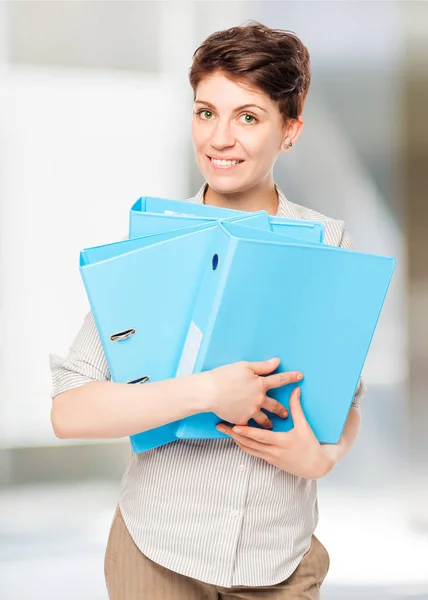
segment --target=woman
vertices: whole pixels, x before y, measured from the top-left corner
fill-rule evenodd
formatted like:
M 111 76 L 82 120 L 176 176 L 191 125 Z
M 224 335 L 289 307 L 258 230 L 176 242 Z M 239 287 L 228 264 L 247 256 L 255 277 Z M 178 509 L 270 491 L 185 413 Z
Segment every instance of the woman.
M 239 363 L 188 377 L 136 387 L 112 382 L 93 319 L 89 313 L 66 359 L 50 355 L 54 381 L 52 421 L 58 437 L 102 438 L 126 436 L 205 410 L 215 412 L 222 420 L 239 423 L 241 427 L 218 426 L 230 437 L 213 440 L 181 440 L 132 457 L 122 480 L 119 503 L 112 523 L 105 558 L 105 574 L 110 600 L 171 599 L 317 599 L 330 562 L 326 549 L 313 534 L 318 521 L 316 479 L 327 474 L 352 446 L 359 429 L 359 401 L 364 385 L 360 382 L 341 440 L 336 446 L 321 446 L 314 436 L 300 407 L 298 386 L 291 396 L 290 409 L 295 428 L 285 434 L 268 431 L 271 423 L 263 409 L 286 417 L 283 407 L 266 396 L 266 390 L 300 380 L 298 373 L 269 374 L 278 367 L 278 359 L 260 363 Z M 350 248 L 351 242 L 343 223 L 288 201 L 273 181 L 273 166 L 280 151 L 288 152 L 297 140 L 303 127 L 302 112 L 310 81 L 309 53 L 295 34 L 253 23 L 212 34 L 195 52 L 189 78 L 195 95 L 192 134 L 197 164 L 206 181 L 195 197 L 188 201 L 249 211 L 267 210 L 271 215 L 325 221 L 325 243 Z M 253 416 L 266 430 L 245 425 Z

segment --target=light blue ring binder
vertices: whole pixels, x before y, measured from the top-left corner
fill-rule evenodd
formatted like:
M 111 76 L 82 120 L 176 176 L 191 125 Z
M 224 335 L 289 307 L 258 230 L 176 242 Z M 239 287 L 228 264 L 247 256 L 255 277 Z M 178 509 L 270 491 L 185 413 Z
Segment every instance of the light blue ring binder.
M 247 213 L 222 222 L 216 218 L 192 221 L 193 225 L 183 229 L 180 215 L 161 215 L 166 228 L 156 233 L 82 250 L 80 270 L 113 380 L 131 383 L 150 377 L 150 381 L 157 381 L 239 360 L 262 360 L 278 354 L 282 359 L 282 369 L 308 371 L 302 385 L 302 404 L 318 438 L 326 443 L 336 440 L 352 399 L 352 395 L 370 343 L 395 264 L 395 259 L 353 252 L 273 232 L 269 215 L 262 213 Z M 252 314 L 256 325 L 264 321 L 258 310 L 264 304 L 271 319 L 281 306 L 275 298 L 281 293 L 287 301 L 297 280 L 300 284 L 300 300 L 294 308 L 302 313 L 320 310 L 316 303 L 318 295 L 324 302 L 323 324 L 327 323 L 325 305 L 328 300 L 334 308 L 334 298 L 339 292 L 359 310 L 365 305 L 370 317 L 365 323 L 363 312 L 356 333 L 359 337 L 357 354 L 342 352 L 341 357 L 353 365 L 352 373 L 346 371 L 346 396 L 335 398 L 334 411 L 339 407 L 338 419 L 329 414 L 326 428 L 321 415 L 311 408 L 313 384 L 319 374 L 294 347 L 290 351 L 296 363 L 292 364 L 280 337 L 264 337 L 256 326 L 250 337 L 245 325 Z M 186 437 L 224 437 L 215 429 L 216 415 L 202 414 L 131 436 L 131 443 L 135 452 L 141 452 Z M 192 370 L 183 359 L 187 332 L 192 328 L 199 336 L 200 347 L 193 359 Z M 305 321 L 295 316 L 285 323 L 271 322 L 272 333 L 290 328 L 296 340 L 295 324 L 300 324 L 307 338 L 311 331 Z M 370 291 L 346 297 L 346 281 L 350 286 L 357 275 Z M 286 405 L 291 387 L 271 393 Z M 239 311 L 230 311 L 233 299 L 240 298 Z M 330 295 L 323 293 L 324 278 L 330 282 Z M 332 256 L 332 270 L 326 270 L 325 256 Z M 290 422 L 277 421 L 273 426 L 290 428 Z M 317 327 L 318 343 L 326 343 Z M 144 213 L 139 216 L 139 222 L 152 218 Z M 245 289 L 250 299 L 250 313 L 245 300 Z M 346 257 L 340 270 L 338 256 Z M 315 268 L 323 255 L 322 270 Z M 291 222 L 288 231 L 299 231 Z M 213 255 L 219 258 L 214 270 Z M 236 315 L 231 321 L 227 313 Z M 256 280 L 261 284 L 254 289 Z
M 186 333 L 204 259 L 204 252 L 209 238 L 218 225 L 218 220 L 183 229 L 167 231 L 86 249 L 80 253 L 80 271 L 109 367 L 113 382 L 130 383 L 149 376 L 151 381 L 158 381 L 174 377 L 180 359 L 183 341 Z M 168 424 L 130 437 L 134 452 L 140 452 L 175 440 L 176 424 Z M 268 214 L 263 212 L 234 217 L 232 221 L 265 229 L 270 235 Z M 132 330 L 133 334 L 123 338 L 123 333 Z M 168 217 L 173 224 L 175 217 Z
M 302 371 L 305 376 L 301 384 L 303 410 L 318 440 L 324 443 L 336 443 L 340 438 L 395 267 L 395 258 L 362 253 L 320 244 L 280 242 L 281 236 L 242 228 L 232 223 L 222 223 L 209 241 L 211 248 L 206 259 L 204 273 L 194 306 L 188 336 L 197 337 L 199 347 L 186 374 L 196 373 L 241 360 L 256 361 L 277 356 L 281 358 L 280 371 Z M 214 427 L 221 421 L 215 413 L 203 413 L 182 420 L 175 434 L 181 438 L 227 438 Z M 292 385 L 273 390 L 269 394 L 288 408 Z M 292 428 L 292 420 L 271 415 L 274 431 L 287 431 Z M 210 255 L 218 256 L 219 267 L 214 271 L 210 268 Z
M 208 220 L 227 219 L 247 216 L 251 213 L 207 205 L 148 196 L 139 198 L 130 209 L 129 230 L 129 237 L 136 237 L 160 231 L 164 231 L 173 226 L 169 218 L 175 217 L 174 227 L 185 227 L 200 224 Z M 292 235 L 299 239 L 323 243 L 325 226 L 323 222 L 298 220 L 269 216 L 270 230 L 285 235 Z

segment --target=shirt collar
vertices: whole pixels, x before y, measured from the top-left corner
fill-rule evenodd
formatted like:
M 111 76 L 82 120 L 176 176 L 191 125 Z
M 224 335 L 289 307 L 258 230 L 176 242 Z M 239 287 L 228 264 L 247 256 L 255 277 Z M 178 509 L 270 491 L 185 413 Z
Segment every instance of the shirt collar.
M 296 218 L 292 210 L 292 208 L 286 197 L 280 188 L 275 183 L 275 187 L 277 191 L 279 201 L 278 210 L 276 216 L 281 217 L 292 218 Z M 191 201 L 199 204 L 203 204 L 204 194 L 209 183 L 205 182 Z

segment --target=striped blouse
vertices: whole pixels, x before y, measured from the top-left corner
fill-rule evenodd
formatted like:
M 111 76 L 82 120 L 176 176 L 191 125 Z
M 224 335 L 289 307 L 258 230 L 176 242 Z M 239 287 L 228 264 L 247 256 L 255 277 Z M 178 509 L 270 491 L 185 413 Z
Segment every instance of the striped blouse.
M 126 525 L 137 546 L 147 557 L 173 571 L 217 586 L 265 586 L 279 583 L 290 576 L 310 547 L 312 535 L 318 523 L 317 485 L 315 480 L 308 480 L 285 472 L 259 458 L 245 453 L 229 438 L 208 440 L 179 440 L 140 454 L 130 453 L 129 463 L 120 483 L 119 505 Z M 90 382 L 112 379 L 92 315 L 89 311 L 66 357 L 49 354 L 53 383 L 51 397 Z M 353 245 L 342 221 L 331 219 L 317 212 L 290 202 L 277 186 L 279 201 L 278 216 L 296 219 L 324 221 L 325 225 L 325 244 L 351 249 Z M 352 404 L 358 406 L 365 387 L 361 379 Z M 206 183 L 189 202 L 203 203 Z

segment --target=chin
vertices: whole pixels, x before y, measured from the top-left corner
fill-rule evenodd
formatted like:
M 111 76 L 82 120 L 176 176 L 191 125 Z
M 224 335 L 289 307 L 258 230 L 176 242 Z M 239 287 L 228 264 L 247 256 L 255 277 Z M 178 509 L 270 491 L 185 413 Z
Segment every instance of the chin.
M 231 183 L 233 182 L 217 182 L 206 179 L 209 186 L 212 190 L 220 194 L 233 194 L 242 191 L 242 185 L 236 184 Z
M 238 178 L 228 178 L 216 177 L 211 174 L 206 174 L 202 173 L 202 175 L 209 186 L 212 190 L 216 192 L 225 194 L 229 193 L 230 194 L 238 192 L 248 188 L 243 181 L 239 181 Z

